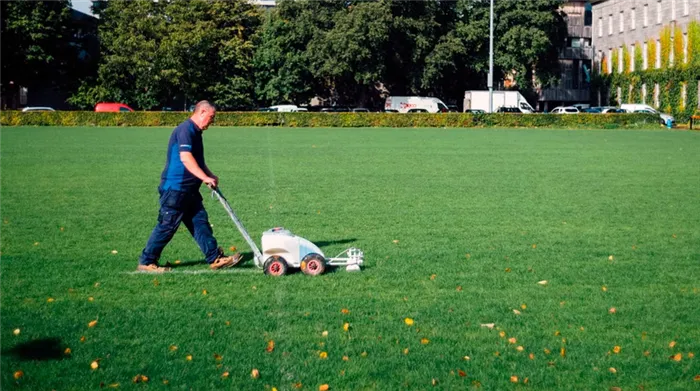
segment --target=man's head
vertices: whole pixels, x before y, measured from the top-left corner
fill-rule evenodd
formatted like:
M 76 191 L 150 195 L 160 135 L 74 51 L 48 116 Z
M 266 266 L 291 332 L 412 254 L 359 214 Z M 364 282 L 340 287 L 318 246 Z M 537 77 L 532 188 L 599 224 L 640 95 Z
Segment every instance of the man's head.
M 195 106 L 194 111 L 191 117 L 192 121 L 202 130 L 206 130 L 213 121 L 216 114 L 216 110 L 215 106 L 206 100 L 203 100 L 198 102 Z

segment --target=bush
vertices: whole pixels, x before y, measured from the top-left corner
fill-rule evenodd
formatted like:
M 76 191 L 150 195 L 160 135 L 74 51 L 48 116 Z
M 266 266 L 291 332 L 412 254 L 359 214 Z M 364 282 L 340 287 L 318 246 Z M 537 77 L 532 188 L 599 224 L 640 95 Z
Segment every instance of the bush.
M 610 128 L 637 128 L 657 125 L 661 122 L 657 116 L 649 114 L 588 114 L 566 115 L 542 114 L 466 114 L 458 113 L 436 114 L 417 113 L 413 114 L 387 113 L 282 113 L 248 112 L 219 112 L 216 117 L 215 126 L 278 126 L 303 127 L 485 127 Z M 0 125 L 6 126 L 175 126 L 187 119 L 190 114 L 185 112 L 148 112 L 102 113 L 73 111 L 35 112 L 3 111 L 0 115 Z

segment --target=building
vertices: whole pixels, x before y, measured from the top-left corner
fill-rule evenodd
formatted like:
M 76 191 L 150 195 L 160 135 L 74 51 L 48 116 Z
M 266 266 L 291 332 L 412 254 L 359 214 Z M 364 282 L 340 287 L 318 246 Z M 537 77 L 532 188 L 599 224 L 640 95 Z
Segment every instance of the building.
M 581 103 L 590 103 L 590 86 L 593 57 L 592 38 L 592 11 L 590 1 L 582 0 L 568 1 L 564 3 L 562 10 L 566 16 L 567 28 L 568 33 L 566 43 L 560 52 L 559 59 L 561 71 L 560 84 L 556 87 L 546 88 L 539 90 L 538 109 L 548 111 L 557 106 Z
M 593 45 L 595 49 L 595 66 L 597 71 L 603 75 L 636 73 L 642 75 L 647 70 L 665 69 L 671 72 L 675 69 L 680 69 L 679 65 L 688 66 L 689 52 L 689 31 L 694 29 L 700 19 L 700 0 L 592 0 L 593 24 Z M 612 90 L 607 93 L 597 92 L 593 99 L 598 104 L 603 104 L 609 99 L 610 104 L 619 104 L 631 100 L 638 100 L 632 103 L 642 103 L 653 104 L 656 108 L 669 106 L 660 101 L 660 97 L 669 86 L 647 85 L 643 79 L 641 85 L 611 86 Z M 697 80 L 686 80 L 678 90 L 682 90 L 682 101 L 686 100 L 688 81 L 697 85 Z M 676 108 L 670 107 L 675 112 Z

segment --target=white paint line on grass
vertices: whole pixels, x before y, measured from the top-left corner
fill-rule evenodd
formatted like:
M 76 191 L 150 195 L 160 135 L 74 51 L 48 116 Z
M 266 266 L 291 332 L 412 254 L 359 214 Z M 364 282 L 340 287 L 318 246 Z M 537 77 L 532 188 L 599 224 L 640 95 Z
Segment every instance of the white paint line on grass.
M 161 273 L 153 273 L 138 271 L 139 270 L 121 272 L 124 274 L 135 275 L 152 275 L 175 274 L 235 274 L 262 273 L 262 269 L 251 269 L 248 268 L 244 269 L 237 269 L 215 270 L 206 269 L 190 270 L 172 270 L 167 272 Z

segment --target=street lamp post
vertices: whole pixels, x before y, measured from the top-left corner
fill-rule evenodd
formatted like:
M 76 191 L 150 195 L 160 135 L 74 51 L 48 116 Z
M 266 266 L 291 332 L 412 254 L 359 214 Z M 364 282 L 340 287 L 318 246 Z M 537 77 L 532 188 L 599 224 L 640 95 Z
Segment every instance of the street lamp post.
M 487 84 L 489 91 L 489 112 L 492 113 L 493 111 L 493 32 L 494 10 L 493 12 L 494 4 L 494 0 L 490 0 L 490 32 L 489 55 L 489 71 L 488 75 Z

